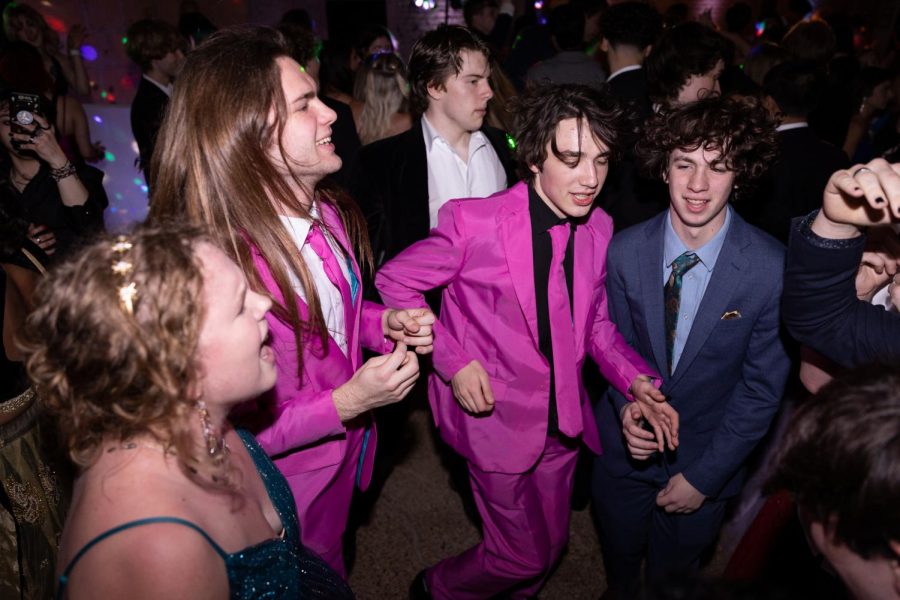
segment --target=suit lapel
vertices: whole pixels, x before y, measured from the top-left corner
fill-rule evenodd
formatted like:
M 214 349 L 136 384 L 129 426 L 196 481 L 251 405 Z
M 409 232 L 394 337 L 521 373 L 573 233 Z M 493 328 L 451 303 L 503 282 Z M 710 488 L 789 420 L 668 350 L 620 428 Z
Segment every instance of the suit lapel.
M 509 195 L 503 201 L 507 203 L 509 210 L 498 210 L 500 236 L 515 292 L 529 329 L 535 348 L 539 347 L 534 279 L 533 253 L 530 216 L 528 210 L 528 187 L 521 183 L 510 190 Z
M 656 364 L 664 369 L 667 362 L 667 356 L 665 343 L 666 337 L 664 319 L 664 305 L 662 275 L 663 251 L 663 240 L 665 223 L 664 219 L 669 217 L 667 211 L 647 224 L 645 243 L 639 246 L 638 253 L 639 274 L 641 285 L 642 305 L 645 309 L 645 316 L 652 349 Z
M 415 239 L 423 239 L 428 236 L 430 225 L 427 156 L 421 120 L 415 122 L 413 126 L 407 133 L 407 145 L 409 150 L 406 160 L 400 162 L 400 167 L 403 171 L 397 181 L 402 182 L 403 189 L 396 191 L 407 198 L 411 201 L 406 206 L 409 215 L 408 222 L 418 228 L 424 224 L 424 229 Z
M 743 255 L 743 248 L 749 244 L 749 237 L 743 224 L 733 212 L 730 227 L 698 310 L 683 350 L 672 378 L 672 385 L 677 384 L 678 380 L 688 371 L 692 363 L 726 310 L 730 308 L 729 303 L 741 280 L 741 271 L 747 268 L 747 260 Z

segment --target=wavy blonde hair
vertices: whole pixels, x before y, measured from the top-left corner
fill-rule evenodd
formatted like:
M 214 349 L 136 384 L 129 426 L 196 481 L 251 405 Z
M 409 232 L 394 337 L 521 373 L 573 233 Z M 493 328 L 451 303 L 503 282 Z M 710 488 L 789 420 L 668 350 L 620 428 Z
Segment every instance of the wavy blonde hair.
M 366 61 L 366 67 L 359 70 L 359 75 L 364 83 L 364 105 L 359 118 L 359 137 L 363 145 L 388 137 L 393 115 L 399 112 L 405 112 L 409 94 L 409 86 L 406 76 L 406 70 L 402 60 L 397 55 L 389 53 L 371 55 Z
M 103 443 L 111 439 L 121 442 L 138 435 L 150 435 L 176 454 L 183 469 L 190 474 L 196 465 L 211 460 L 196 453 L 188 425 L 193 415 L 200 368 L 197 353 L 201 327 L 204 317 L 203 274 L 194 250 L 197 242 L 207 240 L 200 232 L 182 225 L 168 224 L 161 227 L 144 227 L 127 238 L 133 247 L 124 253 L 114 251 L 115 237 L 105 236 L 59 267 L 43 280 L 36 291 L 36 309 L 29 317 L 20 340 L 29 375 L 42 402 L 57 419 L 59 429 L 73 461 L 83 468 L 92 465 L 98 457 Z M 119 288 L 133 281 L 137 292 L 132 315 L 119 302 Z M 124 276 L 115 274 L 111 266 L 121 258 L 132 264 L 132 271 Z

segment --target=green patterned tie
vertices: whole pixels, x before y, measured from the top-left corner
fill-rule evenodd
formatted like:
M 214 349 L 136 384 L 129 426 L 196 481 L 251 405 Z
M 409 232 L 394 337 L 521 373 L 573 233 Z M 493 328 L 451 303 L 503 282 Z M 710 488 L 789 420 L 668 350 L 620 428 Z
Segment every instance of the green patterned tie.
M 672 272 L 664 288 L 665 320 L 667 344 L 667 364 L 670 375 L 672 372 L 672 365 L 679 310 L 683 275 L 700 262 L 700 258 L 692 252 L 685 252 L 674 260 L 672 264 Z

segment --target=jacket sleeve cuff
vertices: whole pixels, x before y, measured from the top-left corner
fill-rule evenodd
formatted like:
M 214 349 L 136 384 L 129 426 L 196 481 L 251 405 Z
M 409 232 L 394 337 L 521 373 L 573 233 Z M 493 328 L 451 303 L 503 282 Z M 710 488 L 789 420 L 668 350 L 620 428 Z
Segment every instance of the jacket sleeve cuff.
M 255 431 L 256 438 L 268 455 L 275 456 L 311 444 L 327 437 L 344 433 L 346 430 L 338 415 L 332 396 L 333 390 L 329 389 L 307 395 L 299 396 L 275 406 L 270 406 L 269 411 L 265 416 L 268 424 Z

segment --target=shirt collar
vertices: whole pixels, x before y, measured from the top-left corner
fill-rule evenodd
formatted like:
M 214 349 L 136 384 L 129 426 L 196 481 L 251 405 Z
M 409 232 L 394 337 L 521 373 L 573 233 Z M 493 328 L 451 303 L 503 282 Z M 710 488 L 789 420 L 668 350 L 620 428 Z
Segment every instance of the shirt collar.
M 529 207 L 529 211 L 532 233 L 537 234 L 545 232 L 555 226 L 568 222 L 568 218 L 561 218 L 556 215 L 538 194 L 533 185 L 528 185 Z
M 809 127 L 808 122 L 800 122 L 780 125 L 776 128 L 776 132 L 780 132 L 785 131 L 802 128 Z
M 608 82 L 617 76 L 627 72 L 633 71 L 637 70 L 642 69 L 642 65 L 628 65 L 617 70 L 608 76 L 606 81 Z
M 666 227 L 664 234 L 664 267 L 668 269 L 677 257 L 686 252 L 690 251 L 697 255 L 706 269 L 711 272 L 714 267 L 721 250 L 731 222 L 731 206 L 726 206 L 726 214 L 725 221 L 720 229 L 712 239 L 698 249 L 689 250 L 676 233 L 671 222 L 671 214 L 665 217 Z
M 430 123 L 424 113 L 421 119 L 423 132 L 427 153 L 431 153 L 435 141 L 440 140 L 447 148 L 452 150 L 452 148 L 446 140 Z M 479 130 L 471 133 L 469 143 L 469 157 L 471 158 L 475 151 L 488 143 L 486 136 Z
M 172 83 L 165 85 L 162 84 L 145 74 L 143 74 L 142 77 L 157 87 L 162 91 L 168 96 L 171 96 L 173 89 Z
M 314 220 L 318 220 L 319 214 L 317 202 L 313 202 L 310 208 L 310 218 L 282 215 L 278 215 L 285 227 L 293 234 L 296 240 L 302 241 L 306 239 L 311 228 Z

